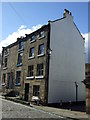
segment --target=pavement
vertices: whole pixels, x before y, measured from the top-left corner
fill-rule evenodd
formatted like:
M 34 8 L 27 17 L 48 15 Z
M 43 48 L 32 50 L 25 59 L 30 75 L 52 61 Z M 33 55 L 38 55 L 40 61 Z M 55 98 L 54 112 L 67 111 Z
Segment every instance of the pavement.
M 87 116 L 86 112 L 81 112 L 73 111 L 64 109 L 54 108 L 45 106 L 41 106 L 31 105 L 35 108 L 38 109 L 49 112 L 54 113 L 54 114 L 62 116 L 68 118 L 76 120 L 80 120 L 84 119 L 87 120 L 88 118 L 88 114 Z
M 88 114 L 87 116 L 86 112 L 73 111 L 65 109 L 56 108 L 45 106 L 40 106 L 42 105 L 36 106 L 38 105 L 29 104 L 29 102 L 25 102 L 25 101 L 18 100 L 12 97 L 11 99 L 11 97 L 7 97 L 6 99 L 16 102 L 23 104 L 25 104 L 32 107 L 33 108 L 38 109 L 36 110 L 41 110 L 41 111 L 49 113 L 60 116 L 64 117 L 68 119 L 79 120 L 88 120 Z M 5 99 L 4 96 L 3 99 Z

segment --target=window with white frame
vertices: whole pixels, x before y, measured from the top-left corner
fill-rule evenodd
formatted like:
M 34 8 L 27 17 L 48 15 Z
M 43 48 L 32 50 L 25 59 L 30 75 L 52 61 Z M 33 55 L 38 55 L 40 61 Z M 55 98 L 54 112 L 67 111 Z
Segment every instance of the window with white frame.
M 43 66 L 44 68 L 43 63 L 39 64 L 37 64 L 37 76 L 43 76 Z
M 34 47 L 32 48 L 30 48 L 29 57 L 34 57 Z
M 44 36 L 44 31 L 41 31 L 39 34 L 39 38 L 43 38 Z
M 39 45 L 38 55 L 43 55 L 44 53 L 44 44 L 40 44 L 42 45 Z
M 31 38 L 31 42 L 35 41 L 35 35 L 32 35 Z
M 40 97 L 40 86 L 38 85 L 34 85 L 33 88 L 33 96 L 37 96 Z
M 17 64 L 21 64 L 22 63 L 22 59 L 23 53 L 21 52 L 22 53 L 18 53 L 18 60 Z
M 33 76 L 34 66 L 32 65 L 30 66 L 28 66 L 28 77 L 32 77 Z
M 6 48 L 5 52 L 5 56 L 9 54 L 9 48 Z

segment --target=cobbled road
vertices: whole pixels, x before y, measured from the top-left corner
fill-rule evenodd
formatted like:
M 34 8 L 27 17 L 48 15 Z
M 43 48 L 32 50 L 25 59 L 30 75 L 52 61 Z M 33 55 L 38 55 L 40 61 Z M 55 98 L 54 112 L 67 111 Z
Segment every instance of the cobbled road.
M 8 100 L 2 99 L 2 118 L 41 118 L 39 119 L 47 118 L 47 120 L 51 119 L 50 120 L 52 119 L 50 118 L 57 120 L 72 120 L 70 119 L 64 118 L 60 116 L 56 115 L 52 113 L 50 113 L 40 110 L 34 108 L 29 106 L 21 105 L 23 104 L 13 102 Z

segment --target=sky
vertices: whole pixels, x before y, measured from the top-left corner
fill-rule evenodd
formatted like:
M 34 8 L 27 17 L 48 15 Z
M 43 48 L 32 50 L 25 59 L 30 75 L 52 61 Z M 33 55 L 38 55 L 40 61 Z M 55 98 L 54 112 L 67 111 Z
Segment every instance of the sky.
M 7 46 L 7 45 L 12 43 L 16 41 L 16 38 L 21 36 L 25 36 L 25 34 L 28 34 L 35 30 L 39 28 L 43 25 L 48 23 L 48 20 L 53 20 L 64 17 L 63 16 L 64 10 L 65 8 L 69 10 L 72 14 L 74 17 L 74 21 L 78 28 L 82 34 L 86 39 L 86 43 L 87 43 L 88 27 L 88 2 L 2 2 L 2 39 L 0 39 L 0 51 L 1 53 L 2 46 Z M 87 44 L 86 45 L 87 47 Z

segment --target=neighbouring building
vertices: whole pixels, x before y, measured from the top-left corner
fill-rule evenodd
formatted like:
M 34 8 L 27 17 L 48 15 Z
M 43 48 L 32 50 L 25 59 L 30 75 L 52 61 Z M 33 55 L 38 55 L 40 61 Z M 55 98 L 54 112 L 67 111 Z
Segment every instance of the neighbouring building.
M 90 114 L 90 63 L 86 63 L 85 66 L 86 70 L 85 68 L 85 80 L 82 82 L 85 84 L 86 90 L 85 88 L 86 94 L 86 113 L 89 114 Z
M 1 64 L 2 58 L 0 53 L 0 93 L 2 91 L 1 80 Z
M 43 26 L 39 29 L 23 38 L 24 37 L 18 38 L 16 42 L 6 47 L 3 47 L 2 56 L 2 75 L 3 93 L 8 93 L 11 91 L 15 91 L 17 95 L 18 95 L 23 99 L 29 102 L 32 98 L 32 96 L 39 96 L 39 97 L 43 103 L 59 103 L 60 101 L 65 102 L 74 101 L 72 102 L 79 101 L 84 101 L 85 99 L 85 89 L 84 85 L 81 81 L 86 78 L 85 77 L 85 68 L 84 47 L 84 39 L 75 24 L 71 12 L 69 12 L 66 8 L 64 13 L 63 18 L 52 21 L 48 21 L 48 24 Z
M 0 82 L 1 80 L 1 59 L 2 61 L 1 53 L 0 55 Z

